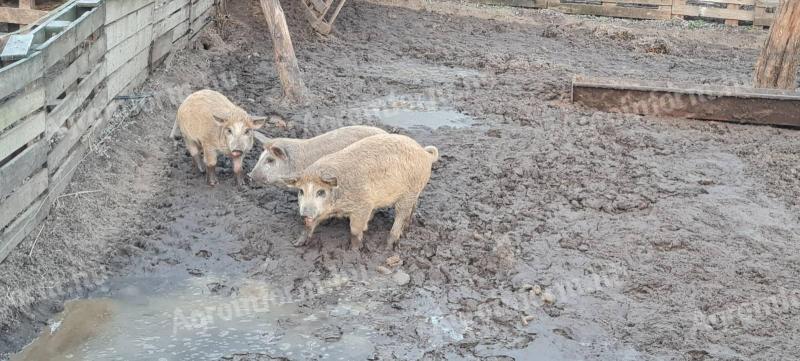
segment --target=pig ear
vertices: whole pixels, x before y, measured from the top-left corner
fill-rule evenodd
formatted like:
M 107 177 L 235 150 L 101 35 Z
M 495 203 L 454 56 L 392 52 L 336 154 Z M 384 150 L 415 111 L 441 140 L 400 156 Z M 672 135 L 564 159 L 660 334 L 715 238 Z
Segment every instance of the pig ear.
M 321 176 L 321 181 L 325 183 L 334 188 L 338 186 L 338 181 L 336 176 L 330 173 L 323 173 Z
M 269 148 L 270 152 L 277 158 L 285 160 L 287 157 L 287 155 L 284 149 L 278 146 L 274 145 L 270 145 Z
M 287 177 L 281 178 L 281 182 L 288 186 L 292 188 L 297 188 L 297 186 L 296 184 L 299 179 L 298 177 L 294 176 L 291 176 Z
M 213 117 L 213 118 L 217 124 L 217 125 L 221 126 L 225 124 L 227 121 L 227 119 L 218 115 L 214 114 Z
M 259 129 L 263 127 L 268 119 L 268 117 L 251 117 L 251 119 L 253 123 L 253 129 Z

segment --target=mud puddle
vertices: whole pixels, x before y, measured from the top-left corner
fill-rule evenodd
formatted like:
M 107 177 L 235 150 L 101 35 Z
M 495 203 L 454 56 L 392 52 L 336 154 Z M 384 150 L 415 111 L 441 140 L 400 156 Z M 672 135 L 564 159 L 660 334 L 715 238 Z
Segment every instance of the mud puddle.
M 172 277 L 148 277 L 117 280 L 113 288 L 104 290 L 94 298 L 71 301 L 39 338 L 14 357 L 12 361 L 59 360 L 218 360 L 236 354 L 264 354 L 295 359 L 347 360 L 368 358 L 374 351 L 369 338 L 371 331 L 364 327 L 344 325 L 332 328 L 326 326 L 329 312 L 301 313 L 295 302 L 281 302 L 276 299 L 277 293 L 268 284 L 245 279 L 234 286 L 221 286 L 225 280 L 212 276 L 186 278 L 176 275 Z
M 471 117 L 462 113 L 451 107 L 442 104 L 432 99 L 424 97 L 396 96 L 391 96 L 376 101 L 366 107 L 367 114 L 376 117 L 379 121 L 388 126 L 419 132 L 439 129 L 444 127 L 459 128 L 472 127 L 476 123 Z

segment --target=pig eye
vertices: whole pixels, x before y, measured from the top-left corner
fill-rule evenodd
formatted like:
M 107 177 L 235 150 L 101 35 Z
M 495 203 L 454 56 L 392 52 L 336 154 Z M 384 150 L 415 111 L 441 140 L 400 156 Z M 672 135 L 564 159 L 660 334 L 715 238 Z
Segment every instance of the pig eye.
M 325 190 L 320 190 L 318 191 L 317 192 L 317 196 L 320 197 L 324 197 L 326 193 Z
M 233 133 L 231 128 L 227 128 L 227 132 L 228 134 L 232 134 Z
M 304 194 L 303 190 L 298 190 L 298 196 L 302 197 Z
M 245 134 L 248 135 L 252 132 L 250 131 L 252 130 L 248 129 L 246 131 L 245 129 Z
M 267 161 L 270 165 L 271 164 L 275 162 L 275 159 L 273 158 L 269 158 L 268 157 Z

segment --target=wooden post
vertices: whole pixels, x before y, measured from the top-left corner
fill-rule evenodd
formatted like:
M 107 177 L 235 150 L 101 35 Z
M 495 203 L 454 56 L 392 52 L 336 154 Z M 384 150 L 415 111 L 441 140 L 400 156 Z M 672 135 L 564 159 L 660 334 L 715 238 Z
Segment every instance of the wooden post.
M 758 88 L 768 88 L 795 89 L 798 66 L 800 59 L 800 1 L 794 0 L 781 0 L 767 40 L 756 65 L 754 81 L 754 86 Z
M 19 0 L 19 8 L 28 9 L 35 9 L 35 0 Z
M 271 35 L 274 51 L 276 68 L 282 85 L 284 97 L 293 102 L 305 100 L 307 90 L 304 85 L 301 74 L 292 44 L 290 35 L 283 11 L 278 0 L 260 0 L 261 7 L 266 19 Z

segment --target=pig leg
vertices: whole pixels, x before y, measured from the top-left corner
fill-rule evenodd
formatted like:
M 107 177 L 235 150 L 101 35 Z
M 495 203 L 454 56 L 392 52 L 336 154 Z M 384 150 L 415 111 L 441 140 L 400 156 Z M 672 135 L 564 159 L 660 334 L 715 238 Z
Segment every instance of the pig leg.
M 351 214 L 349 218 L 350 220 L 350 229 L 351 233 L 350 242 L 350 250 L 360 250 L 363 245 L 363 235 L 368 226 L 368 224 L 372 210 L 361 212 Z
M 192 158 L 192 162 L 193 166 L 197 168 L 201 174 L 205 172 L 204 163 L 201 158 L 200 153 L 200 149 L 197 143 L 187 139 L 186 144 L 188 150 Z
M 203 151 L 205 160 L 206 168 L 207 182 L 210 186 L 214 186 L 218 183 L 216 175 L 216 171 L 217 157 L 216 151 L 213 149 L 204 148 Z
M 417 199 L 415 198 L 405 198 L 398 201 L 395 205 L 395 219 L 387 241 L 387 248 L 392 249 L 395 247 L 397 242 L 401 236 L 405 225 L 408 224 L 416 204 Z
M 241 187 L 244 185 L 244 181 L 242 165 L 242 157 L 234 157 L 232 158 L 233 162 L 233 165 L 235 178 L 237 186 Z
M 313 235 L 315 229 L 320 222 L 314 222 L 313 224 L 305 226 L 305 228 L 301 234 L 295 242 L 293 242 L 293 246 L 300 247 L 306 245 L 308 241 Z

